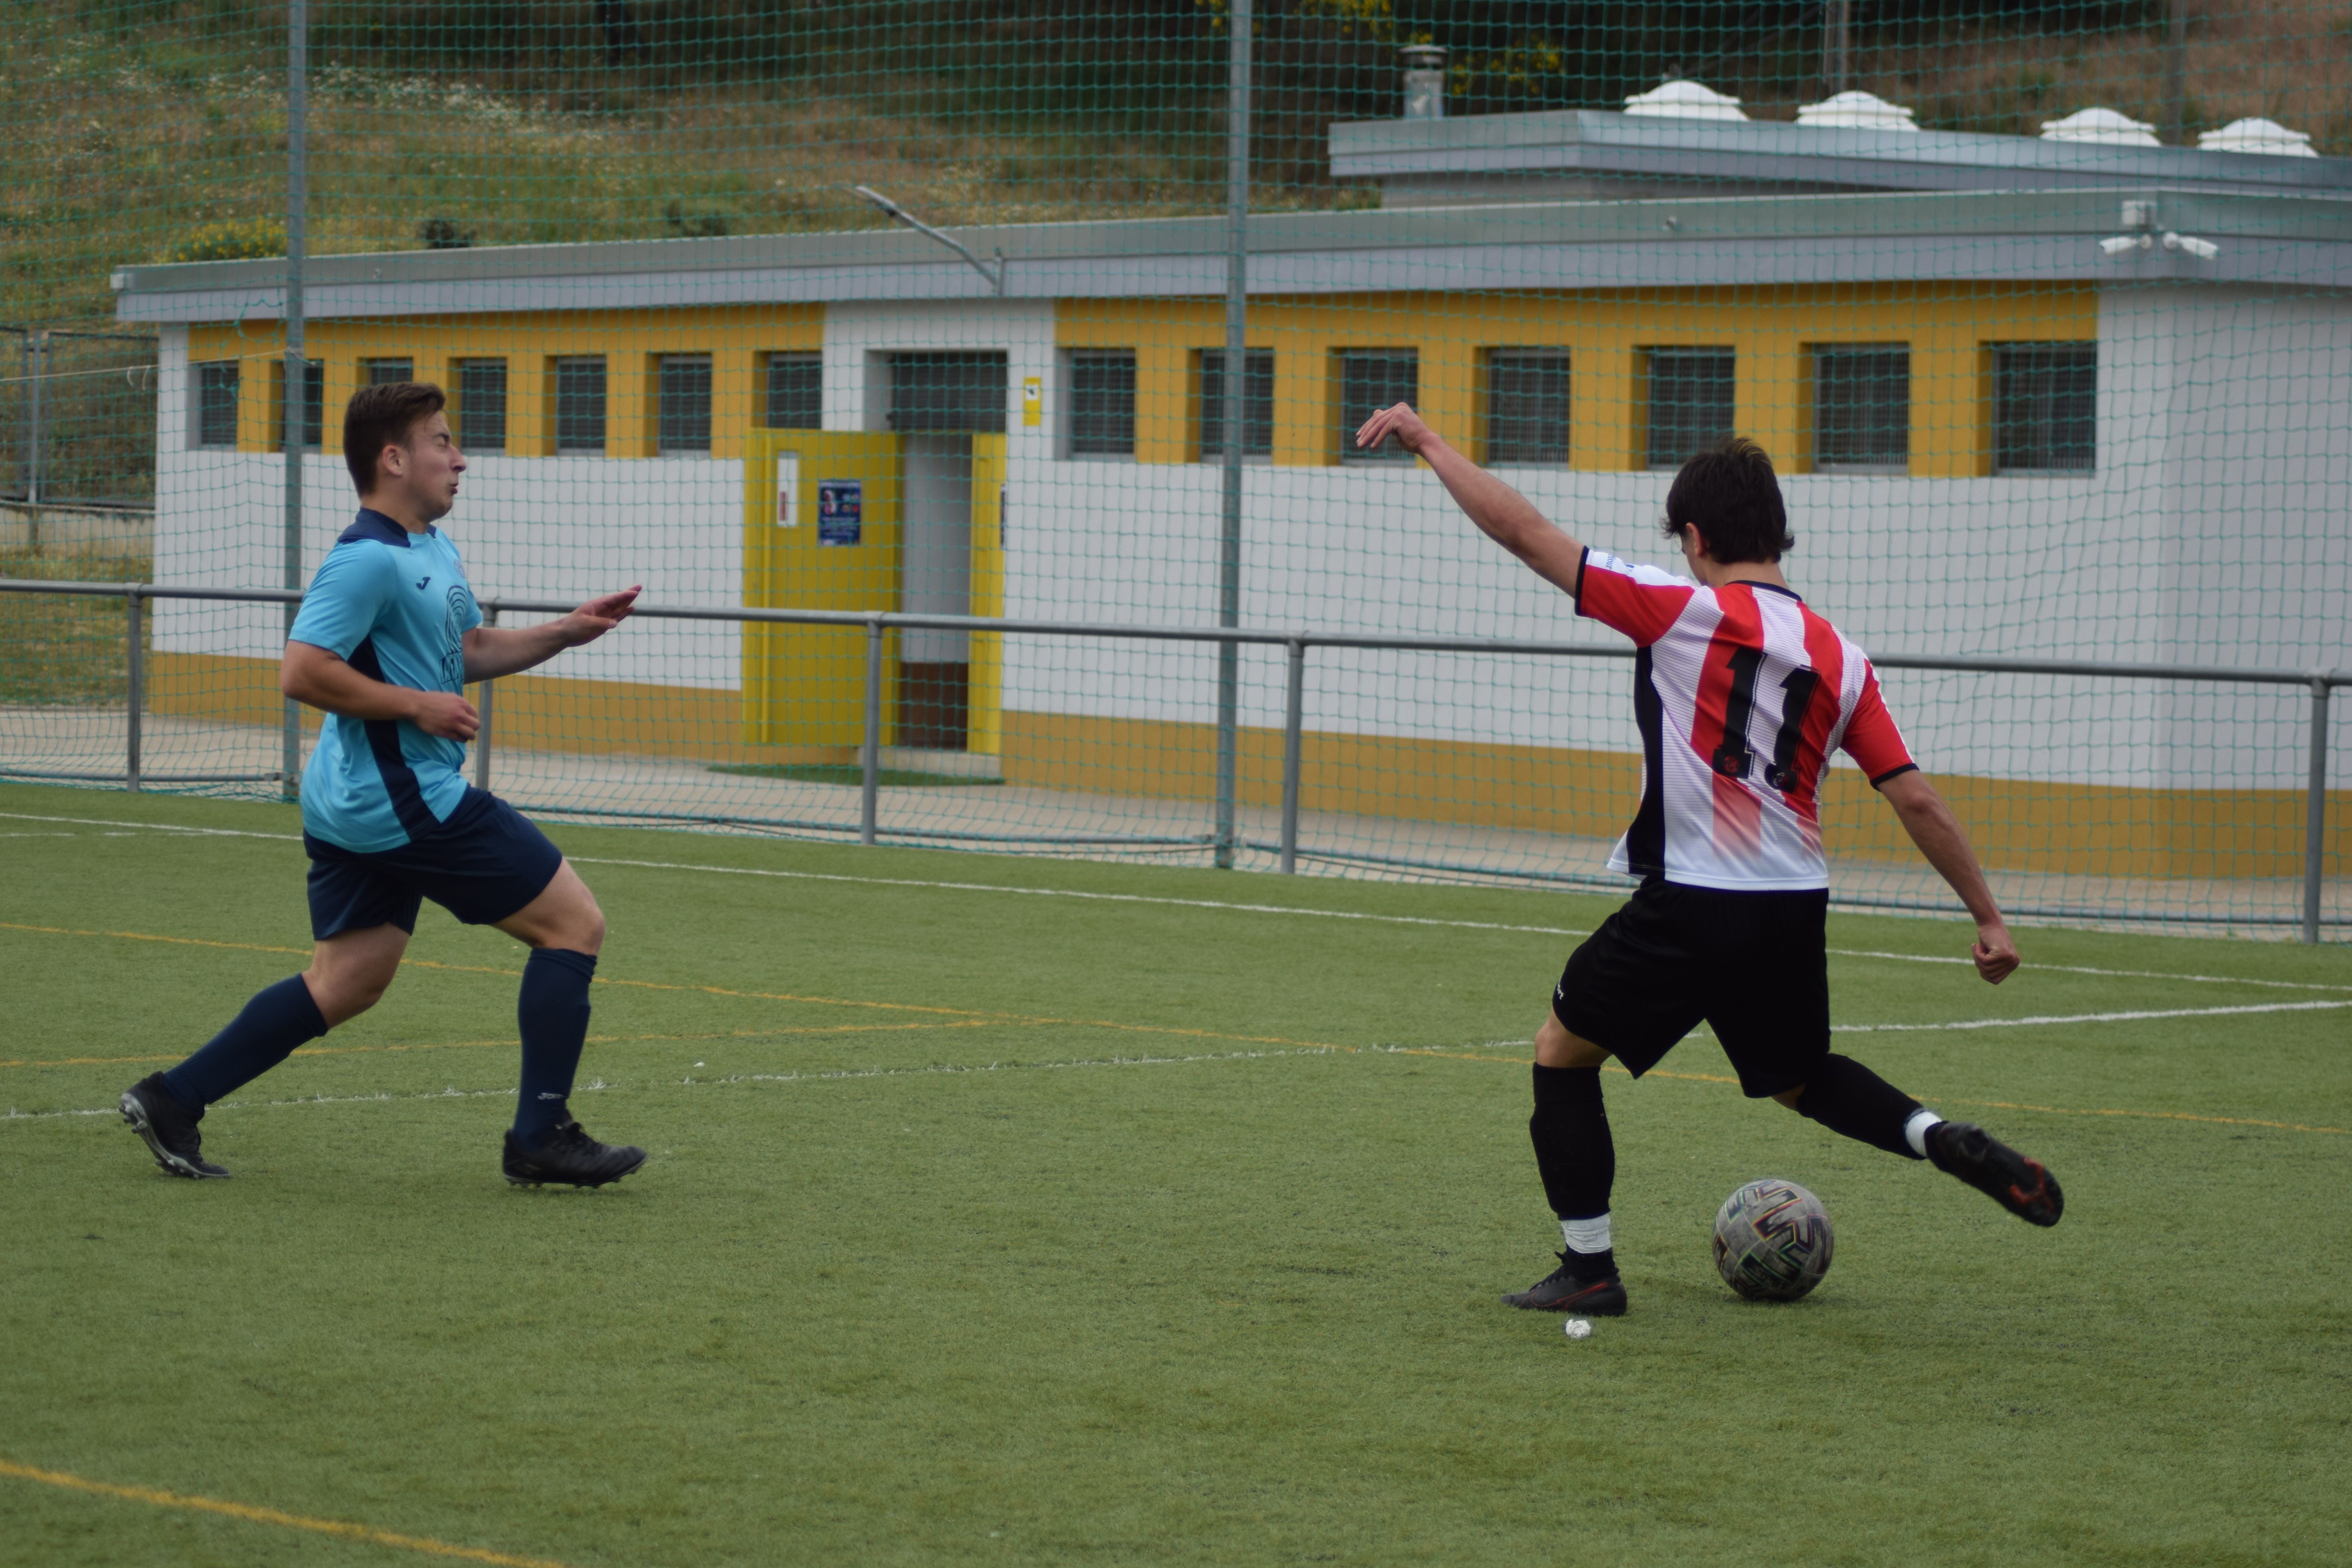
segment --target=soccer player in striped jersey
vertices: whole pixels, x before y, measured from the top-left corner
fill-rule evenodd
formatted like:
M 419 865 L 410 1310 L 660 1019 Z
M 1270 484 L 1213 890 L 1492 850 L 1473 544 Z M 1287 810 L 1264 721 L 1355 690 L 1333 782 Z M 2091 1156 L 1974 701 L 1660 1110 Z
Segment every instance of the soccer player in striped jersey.
M 1539 1173 L 1565 1240 L 1558 1270 L 1504 1301 L 1517 1307 L 1616 1316 L 1627 1304 L 1612 1245 L 1610 1203 L 1616 1163 L 1598 1073 L 1612 1057 L 1638 1079 L 1703 1020 L 1711 1026 L 1749 1098 L 1770 1098 L 1836 1131 L 1899 1156 L 1929 1162 L 2039 1226 L 2058 1222 L 2063 1197 L 2050 1173 L 1970 1124 L 1943 1120 L 1853 1059 L 1831 1051 L 1824 926 L 1829 888 L 1818 820 L 1818 784 L 1830 753 L 1843 748 L 1864 770 L 1926 858 L 1958 895 L 1978 925 L 1972 961 L 1983 980 L 1998 985 L 2021 959 L 1959 823 L 1910 757 L 1865 655 L 1789 586 L 1778 563 L 1792 542 L 1773 468 L 1756 444 L 1735 437 L 1689 460 L 1669 488 L 1664 522 L 1692 573 L 1688 579 L 1587 548 L 1540 515 L 1526 499 L 1450 447 L 1408 405 L 1379 411 L 1356 436 L 1364 449 L 1392 437 L 1428 464 L 1478 529 L 1636 647 L 1633 705 L 1645 764 L 1642 803 L 1609 865 L 1642 880 L 1631 899 L 1570 955 L 1535 1042 L 1533 1139 Z

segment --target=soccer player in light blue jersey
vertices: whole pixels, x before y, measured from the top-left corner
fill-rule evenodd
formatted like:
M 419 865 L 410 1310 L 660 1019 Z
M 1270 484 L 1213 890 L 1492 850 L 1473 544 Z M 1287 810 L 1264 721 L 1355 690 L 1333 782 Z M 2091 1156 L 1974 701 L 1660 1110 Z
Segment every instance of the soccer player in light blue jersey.
M 505 1141 L 503 1172 L 516 1184 L 602 1185 L 637 1170 L 645 1152 L 595 1142 L 566 1108 L 590 1016 L 589 990 L 606 926 L 596 900 L 551 841 L 502 801 L 465 783 L 463 757 L 480 722 L 464 684 L 515 674 L 604 635 L 629 615 L 639 588 L 601 596 L 555 621 L 522 630 L 485 627 L 455 546 L 434 524 L 452 510 L 466 465 L 451 437 L 439 387 L 401 383 L 365 387 L 350 401 L 344 423 L 345 459 L 361 495 L 361 510 L 316 573 L 292 628 L 280 669 L 281 691 L 328 714 L 300 790 L 315 952 L 307 971 L 258 992 L 226 1027 L 179 1066 L 144 1079 L 123 1094 L 121 1111 L 167 1173 L 194 1179 L 229 1174 L 202 1155 L 197 1127 L 206 1107 L 275 1066 L 299 1046 L 373 1006 L 393 981 L 426 897 L 467 923 L 494 925 L 529 946 L 518 1005 L 523 1062 L 516 1120 Z

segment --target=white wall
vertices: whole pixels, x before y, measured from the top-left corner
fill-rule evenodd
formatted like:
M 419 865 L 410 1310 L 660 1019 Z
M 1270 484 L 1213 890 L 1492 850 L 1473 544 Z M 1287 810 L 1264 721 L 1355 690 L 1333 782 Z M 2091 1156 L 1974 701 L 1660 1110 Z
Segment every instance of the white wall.
M 1782 480 L 1799 543 L 1787 570 L 1812 603 L 1874 651 L 2352 667 L 2352 300 L 2166 286 L 2102 296 L 2098 468 L 2082 478 L 1916 479 L 1791 475 Z M 1203 625 L 1215 619 L 1218 468 L 1056 459 L 1053 441 L 1062 397 L 1049 302 L 832 306 L 825 346 L 827 427 L 876 428 L 887 392 L 874 385 L 884 353 L 998 348 L 1008 354 L 1007 614 L 1020 617 Z M 1244 624 L 1612 642 L 1476 533 L 1422 469 L 1250 467 L 1245 471 Z M 2303 692 L 1888 673 L 1889 697 L 1924 763 L 1939 771 L 2089 783 L 2294 787 L 2302 781 Z M 722 461 L 485 458 L 478 461 L 449 527 L 479 593 L 572 597 L 642 580 L 655 600 L 740 603 L 740 465 Z M 1307 721 L 1318 728 L 1545 746 L 1634 749 L 1624 663 L 1315 652 Z M 167 335 L 157 531 L 161 580 L 247 584 L 276 580 L 281 478 L 277 458 L 187 450 L 172 425 L 188 417 Z M 1013 710 L 1210 721 L 1215 655 L 1205 647 L 1008 638 L 1005 705 Z M 1674 560 L 1655 528 L 1668 475 L 1505 470 L 1547 512 L 1597 546 L 1636 559 Z M 723 688 L 737 683 L 739 638 L 732 628 L 644 625 L 564 660 L 562 674 Z M 158 646 L 273 657 L 278 642 L 274 611 L 163 605 Z M 307 560 L 314 566 L 353 508 L 339 459 L 309 462 Z M 1280 722 L 1280 653 L 1244 655 L 1244 721 Z M 1030 374 L 1045 379 L 1045 422 L 1022 426 L 1019 385 Z
M 742 467 L 738 460 L 485 457 L 470 458 L 457 507 L 440 525 L 461 552 L 475 595 L 582 599 L 594 594 L 643 583 L 649 601 L 716 605 L 741 604 Z M 268 455 L 164 447 L 158 455 L 155 579 L 173 585 L 276 586 L 280 579 L 284 514 L 282 458 Z M 740 633 L 734 626 L 646 621 L 590 647 L 567 652 L 551 672 L 576 678 L 725 689 L 740 686 Z M 284 642 L 278 607 L 162 601 L 155 608 L 154 646 L 160 650 L 277 658 Z M 304 580 L 357 513 L 354 489 L 339 454 L 310 454 L 304 460 Z

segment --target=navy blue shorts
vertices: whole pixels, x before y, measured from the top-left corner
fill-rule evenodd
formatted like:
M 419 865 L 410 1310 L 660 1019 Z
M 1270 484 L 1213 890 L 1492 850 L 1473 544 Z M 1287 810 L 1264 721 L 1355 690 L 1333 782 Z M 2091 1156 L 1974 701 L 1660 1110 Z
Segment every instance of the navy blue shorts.
M 1553 1014 L 1570 1032 L 1610 1052 L 1636 1079 L 1649 1070 L 1703 1020 L 1711 1026 L 1748 1096 L 1759 1099 L 1807 1084 L 1827 1057 L 1831 1037 L 1825 940 L 1826 890 L 1733 892 L 1671 883 L 1653 876 L 1571 955 L 1553 995 Z
M 429 898 L 467 924 L 493 924 L 522 910 L 551 884 L 562 861 L 562 854 L 539 828 L 494 795 L 468 786 L 456 810 L 426 838 L 383 852 L 353 852 L 305 833 L 303 841 L 310 860 L 308 886 L 314 940 L 392 923 L 413 934 L 423 899 Z

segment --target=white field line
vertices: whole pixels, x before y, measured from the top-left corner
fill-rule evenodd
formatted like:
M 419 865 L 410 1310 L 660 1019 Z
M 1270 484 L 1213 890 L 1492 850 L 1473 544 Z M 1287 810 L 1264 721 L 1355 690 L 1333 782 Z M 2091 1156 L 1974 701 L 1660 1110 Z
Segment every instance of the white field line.
M 1939 1022 L 1832 1026 L 1832 1033 L 1952 1031 L 2276 1013 L 2352 1008 L 2352 1000 L 2288 1002 L 2201 1008 L 2118 1011 L 2080 1015 L 2028 1016 Z
M 673 1080 L 680 1087 L 709 1087 L 747 1082 L 777 1083 L 842 1081 L 896 1078 L 1212 1063 L 1340 1054 L 1336 1047 L 1301 1047 L 1166 1056 L 1097 1058 L 964 1065 L 939 1064 L 919 1067 L 730 1074 Z M 224 1100 L 206 1109 L 214 1110 L 479 1098 L 514 1098 L 515 1089 L 459 1089 L 450 1086 L 441 1090 L 407 1094 L 378 1093 L 345 1096 L 313 1096 L 263 1101 Z M 32 1112 L 11 1110 L 0 1114 L 0 1121 L 119 1116 L 119 1106 Z M 600 1078 L 572 1089 L 574 1095 L 634 1087 L 608 1084 Z
M 784 879 L 1060 898 L 1433 927 L 1572 937 L 1591 934 L 1581 929 L 1337 910 L 1287 906 L 1007 885 L 887 878 L 623 858 L 571 856 L 574 863 Z M 2032 968 L 2048 972 L 2301 990 L 2352 993 L 2352 985 L 2062 964 L 2032 964 Z M 299 836 L 0 812 L 0 819 L 55 822 L 299 843 Z M 1831 948 L 1832 956 L 1937 964 L 1971 964 L 1969 958 Z

